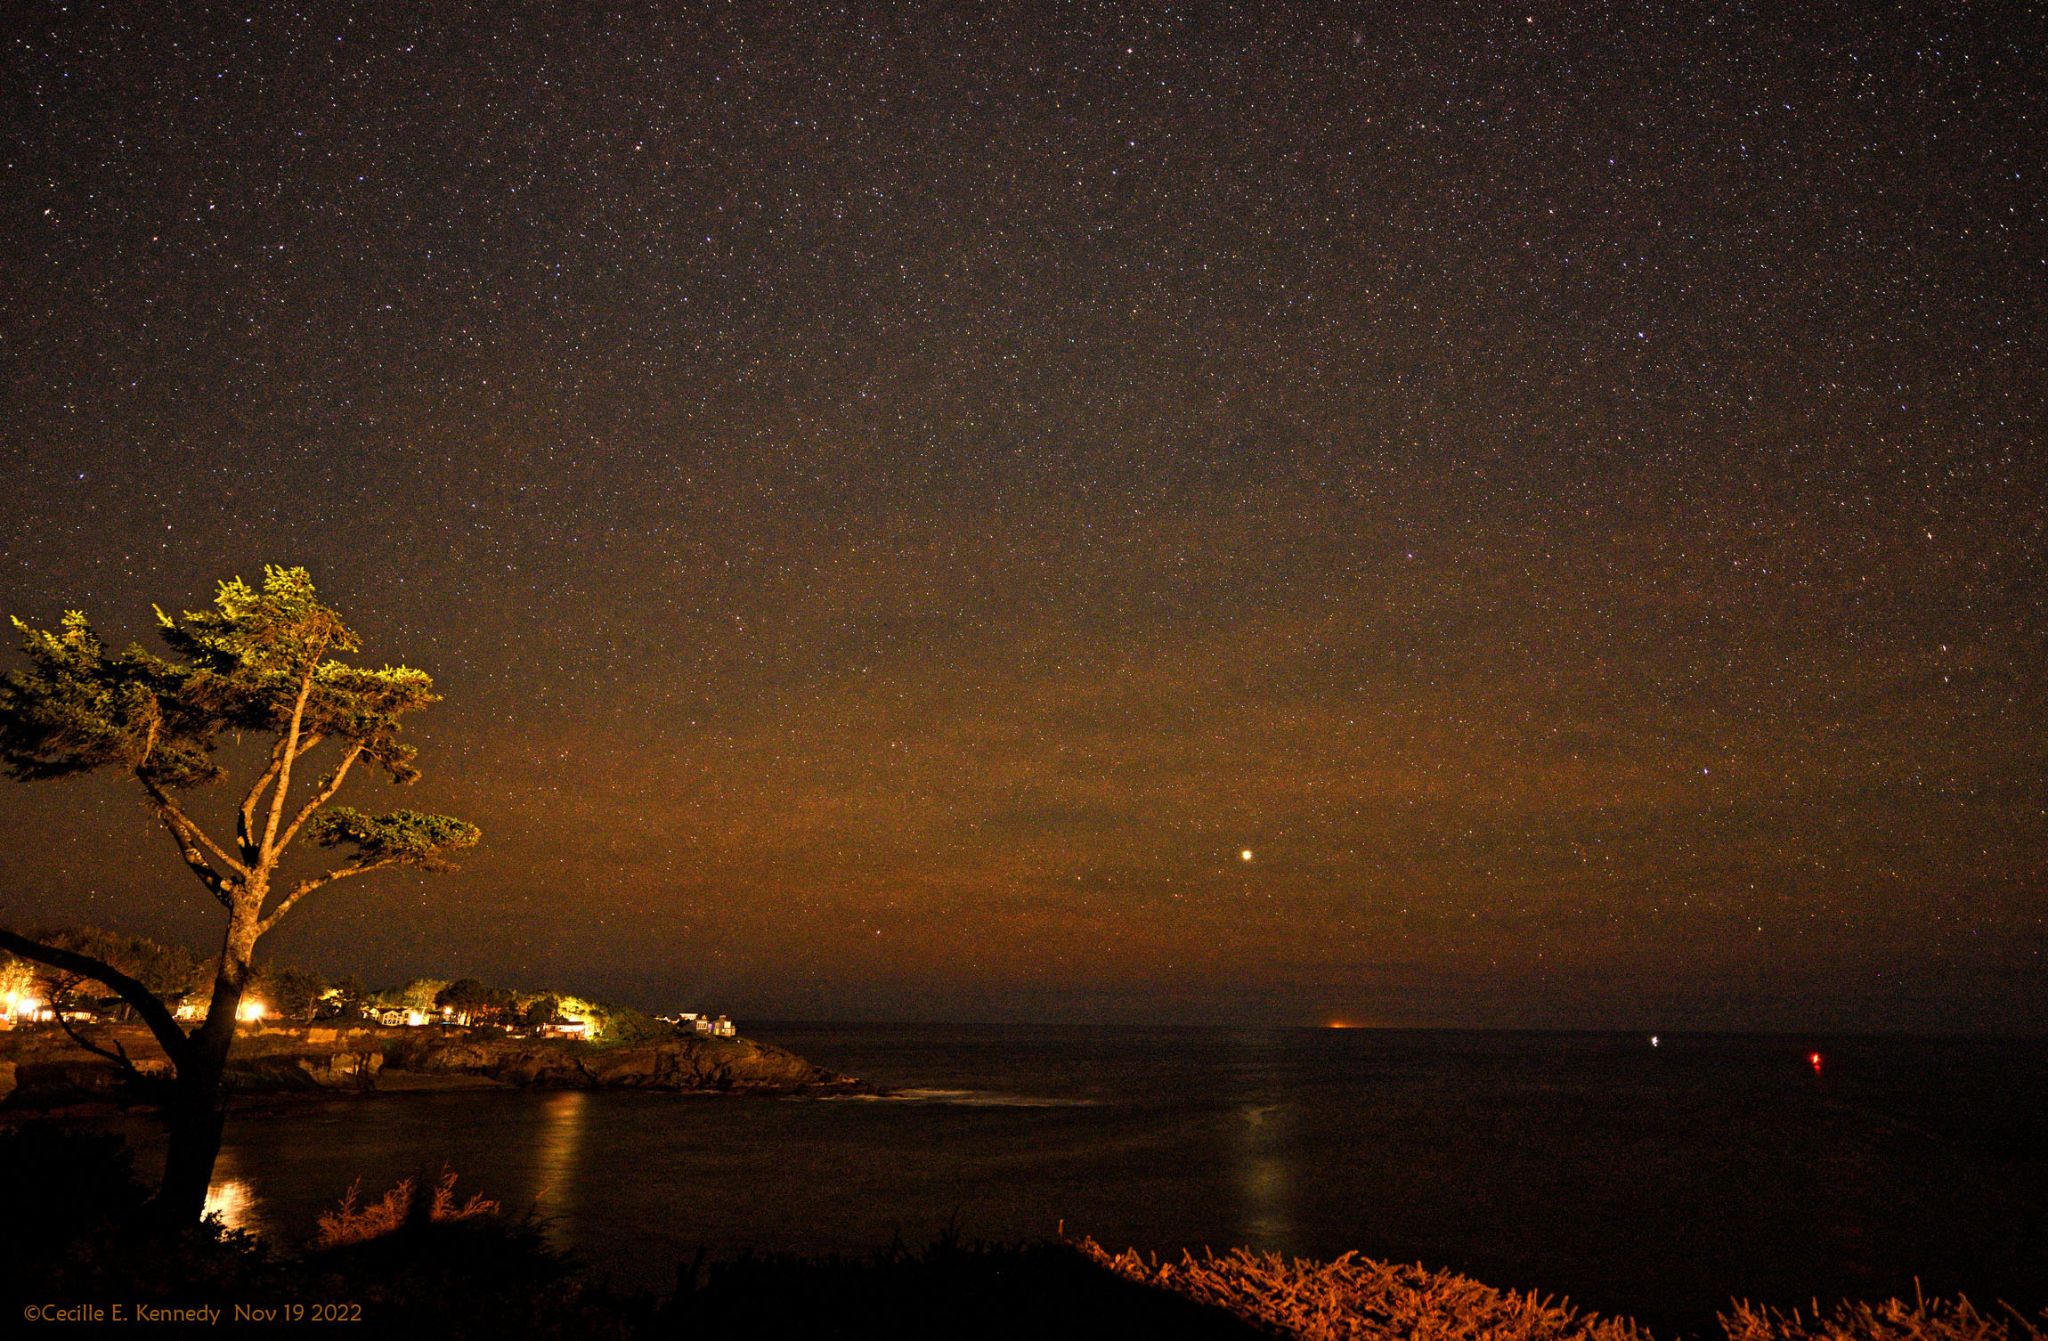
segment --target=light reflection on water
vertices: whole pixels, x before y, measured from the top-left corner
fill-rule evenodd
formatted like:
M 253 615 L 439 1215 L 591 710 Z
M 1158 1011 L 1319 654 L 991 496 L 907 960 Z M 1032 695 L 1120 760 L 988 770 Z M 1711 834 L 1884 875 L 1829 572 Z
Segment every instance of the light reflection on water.
M 578 1213 L 581 1157 L 591 1097 L 585 1090 L 550 1093 L 539 1101 L 540 1116 L 534 1128 L 534 1158 L 530 1187 L 531 1203 L 573 1223 Z
M 1292 1250 L 1297 1231 L 1293 1213 L 1293 1172 L 1287 1150 L 1294 1122 L 1291 1110 L 1283 1104 L 1247 1104 L 1239 1112 L 1234 1168 L 1244 1246 L 1277 1251 Z
M 239 1153 L 229 1146 L 221 1151 L 207 1195 L 204 1209 L 207 1215 L 217 1215 L 225 1229 L 259 1231 L 264 1227 L 261 1223 L 261 1201 L 252 1182 L 241 1173 Z
M 1403 1034 L 1367 1031 L 1159 1031 L 817 1026 L 788 1034 L 799 1053 L 923 1098 L 897 1102 L 490 1090 L 355 1097 L 239 1113 L 230 1122 L 210 1208 L 292 1251 L 355 1180 L 372 1200 L 402 1177 L 460 1173 L 460 1191 L 497 1199 L 512 1216 L 536 1208 L 556 1242 L 623 1286 L 664 1290 L 694 1250 L 863 1254 L 897 1237 L 915 1246 L 954 1225 L 966 1237 L 1017 1239 L 1066 1229 L 1152 1253 L 1237 1245 L 1328 1258 L 1346 1251 L 1452 1267 L 1497 1284 L 1560 1291 L 1590 1305 L 1705 1335 L 1732 1292 L 1779 1302 L 1928 1288 L 2034 1302 L 2040 1280 L 2039 1173 L 2021 1159 L 2048 1093 L 2048 1055 L 2039 1044 L 1824 1039 L 1830 1069 L 1814 1077 L 1805 1040 L 1665 1038 L 1659 1050 L 1631 1036 Z M 152 1179 L 164 1145 L 159 1125 L 135 1121 L 139 1172 Z
M 1287 1082 L 1284 1056 L 1276 1049 L 1276 1038 L 1268 1033 L 1244 1033 L 1230 1038 L 1226 1066 L 1233 1095 L 1224 1151 L 1235 1196 L 1239 1242 L 1245 1246 L 1284 1253 L 1299 1251 L 1295 1196 L 1294 1146 L 1297 1111 Z

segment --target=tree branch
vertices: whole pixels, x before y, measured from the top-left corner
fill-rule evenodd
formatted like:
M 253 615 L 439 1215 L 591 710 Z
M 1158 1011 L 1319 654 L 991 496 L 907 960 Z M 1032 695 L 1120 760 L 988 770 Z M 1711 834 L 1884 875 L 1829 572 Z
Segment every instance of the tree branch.
M 248 868 L 227 853 L 181 810 L 165 789 L 139 771 L 137 776 L 157 807 L 158 816 L 174 839 L 181 856 L 206 888 L 225 906 L 231 903 L 227 879 L 216 870 L 201 850 L 202 846 L 213 853 L 234 872 L 246 877 Z
M 289 846 L 308 819 L 338 792 L 352 765 L 362 754 L 366 747 L 359 741 L 344 755 L 335 771 L 318 792 L 299 811 L 276 842 L 275 851 L 281 852 Z
M 129 1057 L 124 1048 L 116 1038 L 111 1050 L 100 1046 L 86 1038 L 65 1019 L 62 1009 L 55 1006 L 53 1001 L 53 1014 L 60 1027 L 77 1047 L 118 1065 L 130 1076 L 138 1080 L 142 1078 L 142 1074 Z
M 259 937 L 268 933 L 281 918 L 304 896 L 332 882 L 401 864 L 396 857 L 358 865 L 339 868 L 302 882 L 259 923 L 257 933 Z
M 174 819 L 181 830 L 187 833 L 215 857 L 238 874 L 247 874 L 247 870 L 240 861 L 214 840 L 194 821 L 187 816 L 163 787 L 145 776 L 142 781 L 155 802 Z
M 5 929 L 0 929 L 0 947 L 22 957 L 102 983 L 113 989 L 137 1011 L 174 1065 L 182 1066 L 190 1046 L 187 1037 L 177 1024 L 171 1012 L 155 994 L 140 982 L 108 964 L 91 956 L 38 942 Z
M 254 863 L 259 855 L 254 842 L 255 812 L 263 794 L 278 775 L 284 761 L 286 742 L 281 736 L 273 745 L 270 762 L 265 772 L 258 777 L 246 795 L 239 811 L 237 837 L 245 861 Z
M 275 854 L 274 841 L 280 824 L 289 786 L 292 766 L 300 752 L 299 744 L 305 709 L 319 665 L 319 656 L 323 648 L 316 647 L 308 661 L 293 709 L 259 854 L 259 861 L 266 861 Z

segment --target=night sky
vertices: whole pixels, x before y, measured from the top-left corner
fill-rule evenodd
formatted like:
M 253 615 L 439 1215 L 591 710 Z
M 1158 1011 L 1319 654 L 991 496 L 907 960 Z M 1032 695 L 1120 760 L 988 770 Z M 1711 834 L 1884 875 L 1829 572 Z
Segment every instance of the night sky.
M 309 899 L 261 952 L 379 981 L 456 972 L 740 1016 L 1657 1027 L 2048 1029 L 2048 656 L 2044 656 L 2045 16 L 2013 6 L 1655 6 L 1205 5 L 656 6 L 610 18 L 576 5 L 7 6 L 0 198 L 0 610 L 46 620 L 77 606 L 122 640 L 268 561 L 306 565 L 384 659 L 430 669 L 447 698 L 416 724 L 427 780 L 407 794 L 361 779 L 344 800 L 450 810 L 483 826 L 486 845 L 453 877 L 382 876 Z M 0 916 L 30 926 L 77 919 L 210 944 L 218 915 L 126 784 L 0 785 Z

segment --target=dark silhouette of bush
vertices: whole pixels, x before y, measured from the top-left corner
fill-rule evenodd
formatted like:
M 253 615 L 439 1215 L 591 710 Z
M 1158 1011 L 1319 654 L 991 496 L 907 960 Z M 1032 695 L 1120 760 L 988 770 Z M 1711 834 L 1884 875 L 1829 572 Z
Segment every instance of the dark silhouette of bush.
M 1130 1341 L 1153 1337 L 1192 1341 L 1249 1341 L 1269 1335 L 1221 1310 L 1122 1279 L 1062 1242 L 1016 1245 L 966 1244 L 949 1235 L 928 1249 L 913 1252 L 899 1243 L 871 1257 L 810 1259 L 787 1256 L 748 1256 L 708 1268 L 679 1268 L 678 1291 L 658 1315 L 654 1335 L 715 1341 L 763 1338 L 861 1338 L 886 1336 L 911 1341 L 951 1341 L 963 1337 L 995 1341 Z
M 643 1335 L 654 1303 L 616 1296 L 581 1281 L 572 1260 L 548 1245 L 538 1222 L 486 1215 L 434 1220 L 432 1196 L 411 1202 L 420 1212 L 381 1237 L 298 1258 L 278 1256 L 250 1235 L 224 1229 L 214 1217 L 192 1227 L 170 1227 L 148 1211 L 150 1191 L 135 1178 L 129 1153 L 122 1139 L 38 1123 L 0 1129 L 0 1185 L 29 1226 L 0 1257 L 0 1302 L 14 1318 L 26 1302 L 97 1301 L 185 1306 L 329 1304 L 360 1308 L 361 1336 L 496 1340 L 501 1337 L 622 1338 Z

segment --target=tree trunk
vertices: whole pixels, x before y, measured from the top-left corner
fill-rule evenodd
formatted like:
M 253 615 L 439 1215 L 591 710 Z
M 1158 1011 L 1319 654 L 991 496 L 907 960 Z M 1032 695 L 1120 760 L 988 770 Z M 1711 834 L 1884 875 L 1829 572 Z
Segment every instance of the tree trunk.
M 154 1204 L 160 1219 L 177 1226 L 194 1225 L 203 1217 L 213 1171 L 222 1141 L 226 1108 L 225 1055 L 193 1057 L 178 1071 L 168 1112 L 169 1140 L 162 1180 Z
M 247 985 L 256 933 L 255 908 L 260 908 L 261 890 L 249 904 L 239 899 L 231 914 L 205 1023 L 189 1037 L 190 1049 L 177 1069 L 169 1111 L 169 1140 L 162 1180 L 154 1204 L 160 1218 L 173 1225 L 191 1225 L 201 1221 L 223 1135 L 227 1101 L 226 1066 L 237 1028 L 239 1008 Z

